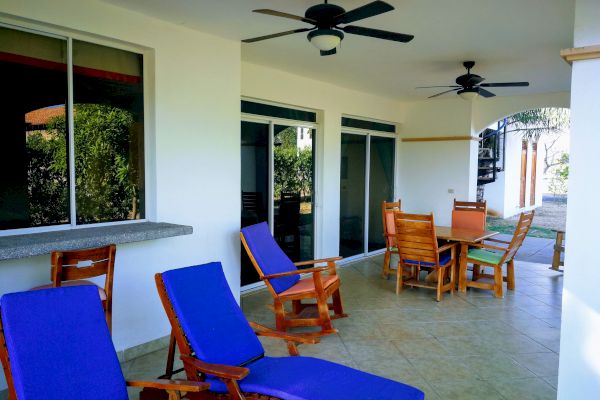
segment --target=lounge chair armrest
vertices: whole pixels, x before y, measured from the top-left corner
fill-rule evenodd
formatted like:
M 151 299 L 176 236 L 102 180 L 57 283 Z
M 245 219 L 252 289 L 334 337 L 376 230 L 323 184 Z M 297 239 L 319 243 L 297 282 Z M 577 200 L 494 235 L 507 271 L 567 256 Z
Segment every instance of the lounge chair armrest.
M 485 238 L 484 242 L 490 241 L 493 242 L 505 244 L 510 245 L 511 242 L 498 239 L 490 238 L 486 239 Z
M 343 257 L 333 257 L 321 259 L 305 261 L 298 262 L 294 263 L 295 266 L 314 265 L 312 264 L 324 263 L 335 262 L 343 259 Z
M 459 244 L 456 242 L 452 243 L 450 243 L 438 248 L 438 253 L 454 248 Z
M 470 243 L 469 246 L 474 247 L 478 247 L 478 248 L 494 250 L 499 251 L 506 252 L 509 250 L 506 248 L 504 248 L 496 246 L 486 245 L 487 244 Z
M 320 339 L 317 337 L 309 337 L 304 335 L 298 334 L 288 333 L 277 331 L 254 322 L 249 321 L 250 325 L 254 329 L 256 334 L 261 336 L 271 337 L 294 342 L 298 343 L 311 344 L 315 344 L 320 342 Z
M 213 364 L 204 362 L 194 357 L 182 355 L 181 358 L 184 363 L 185 364 L 193 367 L 200 372 L 218 377 L 217 378 L 238 380 L 242 379 L 248 375 L 250 371 L 248 368 L 218 364 Z
M 210 384 L 203 382 L 184 380 L 179 380 L 157 379 L 158 380 L 145 381 L 131 380 L 127 382 L 127 386 L 136 387 L 152 388 L 161 390 L 170 391 L 199 392 L 209 389 Z
M 268 275 L 264 275 L 261 280 L 265 280 L 277 278 L 289 276 L 302 274 L 307 273 L 312 273 L 324 271 L 328 269 L 329 268 L 325 266 L 323 267 L 319 267 L 303 269 L 299 269 L 294 271 L 290 271 L 279 273 L 272 274 Z

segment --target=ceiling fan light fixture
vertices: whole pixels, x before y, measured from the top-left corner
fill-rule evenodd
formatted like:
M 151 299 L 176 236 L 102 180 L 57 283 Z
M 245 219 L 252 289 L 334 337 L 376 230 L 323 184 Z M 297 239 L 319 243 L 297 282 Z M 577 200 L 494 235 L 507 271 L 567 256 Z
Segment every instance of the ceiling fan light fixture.
M 340 31 L 332 29 L 318 29 L 309 32 L 307 36 L 308 40 L 317 48 L 322 51 L 328 51 L 338 47 L 345 35 Z
M 467 101 L 472 101 L 479 96 L 478 90 L 475 88 L 471 88 L 473 89 L 465 89 L 458 91 L 458 95 L 463 99 Z

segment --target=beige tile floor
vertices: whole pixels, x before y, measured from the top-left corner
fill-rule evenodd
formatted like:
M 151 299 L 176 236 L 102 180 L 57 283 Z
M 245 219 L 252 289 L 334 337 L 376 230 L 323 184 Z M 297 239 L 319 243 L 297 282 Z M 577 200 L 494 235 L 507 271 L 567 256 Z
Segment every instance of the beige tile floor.
M 301 354 L 320 357 L 420 387 L 425 392 L 427 400 L 544 399 L 556 399 L 562 284 L 562 274 L 548 270 L 548 265 L 521 262 L 516 265 L 517 290 L 508 292 L 504 299 L 495 299 L 490 292 L 470 289 L 467 294 L 446 294 L 442 302 L 436 303 L 433 299 L 434 292 L 426 289 L 406 289 L 397 297 L 394 291 L 394 279 L 383 280 L 380 275 L 382 257 L 378 256 L 345 266 L 340 269 L 343 299 L 349 318 L 333 321 L 340 334 L 323 338 L 320 344 L 299 346 Z M 153 378 L 163 373 L 166 349 L 127 362 L 122 366 L 127 379 Z M 242 307 L 249 319 L 271 326 L 275 323 L 272 313 L 263 306 L 271 301 L 267 292 L 263 290 L 242 297 Z M 286 355 L 286 346 L 275 339 L 262 339 L 268 355 Z M 130 390 L 130 399 L 138 398 L 135 390 Z

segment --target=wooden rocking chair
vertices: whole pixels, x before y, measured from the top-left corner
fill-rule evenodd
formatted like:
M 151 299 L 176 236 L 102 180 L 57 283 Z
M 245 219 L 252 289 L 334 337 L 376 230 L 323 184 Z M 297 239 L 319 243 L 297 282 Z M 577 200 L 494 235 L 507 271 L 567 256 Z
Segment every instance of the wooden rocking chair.
M 275 313 L 277 330 L 285 332 L 288 328 L 310 326 L 320 326 L 321 330 L 311 334 L 322 335 L 337 333 L 330 320 L 348 316 L 343 311 L 340 290 L 341 283 L 336 271 L 336 262 L 342 258 L 337 257 L 293 263 L 281 249 L 276 242 L 270 232 L 267 223 L 258 224 L 242 228 L 240 235 L 242 243 L 261 280 L 265 283 L 274 300 L 273 309 Z M 320 264 L 327 263 L 326 266 L 301 269 L 296 267 Z M 284 303 L 288 301 L 292 303 L 292 312 L 285 312 Z M 316 299 L 316 304 L 305 304 L 301 302 L 305 299 Z M 300 279 L 300 274 L 312 274 L 312 278 Z M 318 315 L 313 315 L 308 314 L 316 308 Z M 334 314 L 330 315 L 329 310 L 333 310 Z M 327 302 L 331 296 L 332 303 Z

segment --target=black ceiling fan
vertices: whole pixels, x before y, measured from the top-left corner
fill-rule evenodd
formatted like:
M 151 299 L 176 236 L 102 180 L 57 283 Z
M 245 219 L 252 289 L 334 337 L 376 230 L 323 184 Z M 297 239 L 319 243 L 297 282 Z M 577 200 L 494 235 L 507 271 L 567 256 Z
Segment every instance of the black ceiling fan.
M 301 28 L 269 35 L 242 40 L 243 43 L 250 43 L 302 32 L 309 32 L 307 37 L 309 41 L 319 49 L 321 56 L 336 54 L 336 49 L 344 37 L 344 33 L 359 35 L 400 42 L 408 42 L 414 39 L 413 35 L 404 34 L 375 29 L 356 26 L 346 24 L 378 15 L 393 10 L 393 6 L 383 1 L 375 1 L 349 11 L 337 5 L 330 4 L 325 0 L 323 4 L 314 5 L 307 9 L 304 17 L 268 9 L 257 9 L 253 12 L 302 21 L 315 26 L 311 28 Z M 346 25 L 341 28 L 340 24 Z
M 426 88 L 452 88 L 428 97 L 428 98 L 433 98 L 451 92 L 455 92 L 462 97 L 469 100 L 474 98 L 480 95 L 487 98 L 496 96 L 495 94 L 485 89 L 488 87 L 525 87 L 529 86 L 529 82 L 514 82 L 492 83 L 481 83 L 486 79 L 478 75 L 471 73 L 471 69 L 475 66 L 475 61 L 466 61 L 462 64 L 467 70 L 467 74 L 459 76 L 455 81 L 457 85 L 443 86 L 435 86 L 417 87 L 417 89 Z

